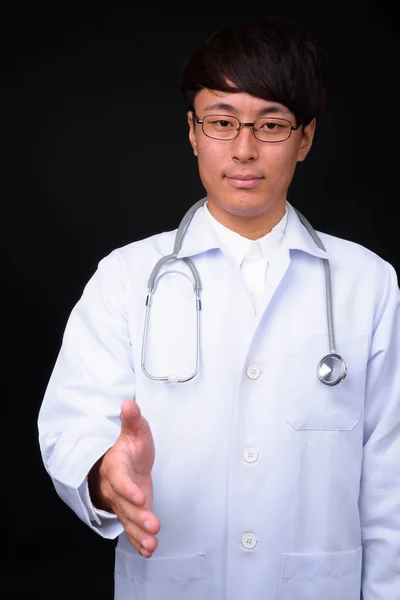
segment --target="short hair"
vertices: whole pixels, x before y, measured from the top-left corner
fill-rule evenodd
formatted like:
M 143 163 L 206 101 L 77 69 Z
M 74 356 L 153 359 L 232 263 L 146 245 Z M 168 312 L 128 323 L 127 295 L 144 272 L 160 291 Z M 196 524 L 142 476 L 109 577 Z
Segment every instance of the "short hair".
M 325 107 L 329 75 L 328 64 L 326 54 L 311 35 L 299 25 L 279 17 L 272 16 L 222 28 L 213 33 L 196 47 L 184 64 L 181 74 L 180 88 L 189 111 L 194 111 L 194 101 L 197 93 L 203 88 L 229 92 L 245 92 L 253 96 L 283 104 L 294 114 L 298 123 L 305 126 L 320 114 Z

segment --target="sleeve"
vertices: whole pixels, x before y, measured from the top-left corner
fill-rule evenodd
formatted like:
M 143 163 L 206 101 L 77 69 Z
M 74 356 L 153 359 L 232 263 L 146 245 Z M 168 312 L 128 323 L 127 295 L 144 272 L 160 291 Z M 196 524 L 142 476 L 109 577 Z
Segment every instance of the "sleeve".
M 387 270 L 386 281 L 371 340 L 371 347 L 367 371 L 364 423 L 363 456 L 359 503 L 363 550 L 362 600 L 398 600 L 400 596 L 400 296 L 396 273 L 391 265 L 386 264 Z
M 126 268 L 120 251 L 116 250 L 100 262 L 96 271 L 85 287 L 81 297 L 71 312 L 64 333 L 61 348 L 47 386 L 38 416 L 39 445 L 43 462 L 58 495 L 77 515 L 85 523 L 104 538 L 114 539 L 124 530 L 116 516 L 97 509 L 91 504 L 87 482 L 87 475 L 94 464 L 116 441 L 120 432 L 120 409 L 124 399 L 135 399 L 135 377 L 130 342 L 127 311 Z

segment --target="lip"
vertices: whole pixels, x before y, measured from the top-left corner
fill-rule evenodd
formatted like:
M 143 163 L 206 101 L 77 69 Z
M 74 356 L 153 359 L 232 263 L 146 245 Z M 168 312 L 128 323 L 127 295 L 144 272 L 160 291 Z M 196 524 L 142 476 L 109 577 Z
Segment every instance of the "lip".
M 255 175 L 250 174 L 242 175 L 236 174 L 232 176 L 225 176 L 234 187 L 243 188 L 250 188 L 254 187 L 258 185 L 262 178 L 262 177 Z

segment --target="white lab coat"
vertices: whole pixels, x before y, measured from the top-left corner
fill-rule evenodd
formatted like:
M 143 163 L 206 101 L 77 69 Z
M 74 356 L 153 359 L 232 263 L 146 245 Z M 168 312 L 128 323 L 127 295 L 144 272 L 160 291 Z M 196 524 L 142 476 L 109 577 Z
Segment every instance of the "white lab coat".
M 320 233 L 327 252 L 320 251 L 289 204 L 286 235 L 270 268 L 259 314 L 255 315 L 251 298 L 238 267 L 224 256 L 202 210 L 196 213 L 186 233 L 179 256 L 193 259 L 202 281 L 200 373 L 188 383 L 164 383 L 147 379 L 141 368 L 141 350 L 148 277 L 159 257 L 172 252 L 175 231 L 166 232 L 115 250 L 100 263 L 69 318 L 62 345 L 38 418 L 40 446 L 44 463 L 59 496 L 90 527 L 106 538 L 116 538 L 115 600 L 360 600 L 361 585 L 364 600 L 400 600 L 400 347 L 399 292 L 395 271 L 387 262 L 357 244 Z M 130 544 L 118 520 L 106 519 L 99 525 L 85 496 L 85 478 L 93 464 L 118 439 L 120 406 L 126 398 L 135 398 L 152 429 L 156 450 L 154 470 L 154 512 L 160 519 L 159 546 L 151 559 L 144 559 Z M 154 297 L 150 319 L 146 365 L 150 373 L 188 375 L 194 368 L 196 345 L 196 315 L 192 284 L 175 271 L 190 272 L 183 260 L 165 266 Z M 325 386 L 317 379 L 317 365 L 328 349 L 323 257 L 330 258 L 337 351 L 347 360 L 348 377 L 336 387 Z

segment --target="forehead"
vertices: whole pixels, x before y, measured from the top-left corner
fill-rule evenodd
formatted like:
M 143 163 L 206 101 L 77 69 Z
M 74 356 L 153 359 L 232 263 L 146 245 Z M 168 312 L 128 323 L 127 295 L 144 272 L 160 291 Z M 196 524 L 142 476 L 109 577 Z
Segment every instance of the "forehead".
M 253 116 L 261 116 L 265 114 L 271 114 L 292 116 L 293 114 L 287 107 L 279 103 L 252 96 L 244 92 L 223 92 L 218 90 L 202 89 L 197 94 L 194 101 L 196 113 L 201 113 L 202 116 L 207 113 L 233 114 L 232 115 L 250 114 Z

